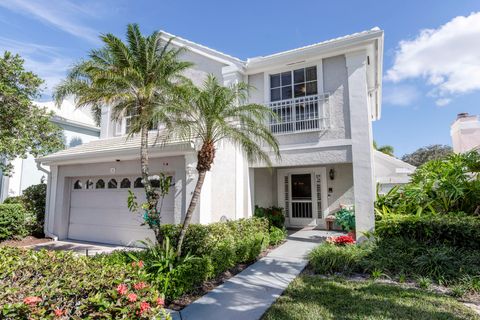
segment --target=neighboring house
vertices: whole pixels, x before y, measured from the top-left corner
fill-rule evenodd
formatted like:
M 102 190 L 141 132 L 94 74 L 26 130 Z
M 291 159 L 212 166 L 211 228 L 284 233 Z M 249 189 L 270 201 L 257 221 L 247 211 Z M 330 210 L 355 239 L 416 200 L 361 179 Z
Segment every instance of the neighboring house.
M 463 153 L 468 151 L 475 150 L 480 151 L 480 121 L 478 115 L 470 115 L 467 113 L 459 113 L 456 119 L 451 126 L 450 132 L 452 139 L 453 151 L 456 153 Z
M 62 128 L 65 141 L 66 147 L 73 147 L 99 138 L 100 130 L 95 124 L 89 110 L 83 109 L 84 110 L 76 109 L 71 101 L 66 100 L 59 108 L 55 106 L 54 102 L 35 102 L 36 105 L 49 111 L 53 111 L 55 115 L 50 120 Z M 42 178 L 47 178 L 47 173 L 38 169 L 34 157 L 30 155 L 25 159 L 18 158 L 12 162 L 14 164 L 12 177 L 0 176 L 0 202 L 8 197 L 21 195 L 26 188 L 32 185 L 40 183 Z
M 377 192 L 380 194 L 384 194 L 386 193 L 395 186 L 405 184 L 410 181 L 410 175 L 415 171 L 416 167 L 409 164 L 399 159 L 376 150 L 374 150 L 375 173 L 375 177 L 377 185 Z
M 372 146 L 372 121 L 380 119 L 381 101 L 383 46 L 383 30 L 374 29 L 300 48 L 244 61 L 178 37 L 171 42 L 175 45 L 189 48 L 183 58 L 196 64 L 186 73 L 196 84 L 201 84 L 207 74 L 212 73 L 225 85 L 243 81 L 254 87 L 250 95 L 250 102 L 265 104 L 279 116 L 268 124 L 280 143 L 281 160 L 273 160 L 273 169 L 261 163 L 249 163 L 235 146 L 225 143 L 218 146 L 215 162 L 204 183 L 199 204 L 193 218 L 193 222 L 206 223 L 227 219 L 251 217 L 254 205 L 285 207 L 286 225 L 292 227 L 314 226 L 324 228 L 327 215 L 338 210 L 340 204 L 355 205 L 357 234 L 374 229 L 374 205 L 376 182 L 374 171 L 376 154 Z M 139 196 L 143 196 L 139 157 L 139 136 L 127 140 L 125 135 L 129 122 L 128 116 L 118 123 L 111 121 L 111 109 L 106 105 L 102 108 L 101 139 L 38 159 L 39 163 L 50 167 L 49 183 L 45 232 L 52 237 L 120 244 L 130 244 L 153 234 L 142 225 L 142 214 L 131 214 L 127 208 L 127 190 L 132 190 Z M 150 170 L 153 175 L 163 172 L 173 177 L 174 184 L 162 207 L 162 221 L 166 223 L 181 223 L 196 182 L 196 141 L 170 141 L 164 145 L 153 145 L 150 149 Z M 152 145 L 156 137 L 152 134 Z

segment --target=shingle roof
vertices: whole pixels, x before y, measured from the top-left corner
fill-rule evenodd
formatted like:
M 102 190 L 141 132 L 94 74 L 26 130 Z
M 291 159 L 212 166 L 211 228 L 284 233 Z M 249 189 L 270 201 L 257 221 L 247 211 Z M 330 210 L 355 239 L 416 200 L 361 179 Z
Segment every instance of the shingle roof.
M 134 151 L 139 151 L 140 147 L 140 136 L 138 135 L 129 138 L 123 136 L 111 138 L 95 140 L 75 147 L 65 149 L 43 157 L 39 157 L 36 161 L 43 163 L 77 159 L 81 158 L 104 155 L 104 156 L 119 154 L 123 152 Z M 163 148 L 170 148 L 176 146 L 180 146 L 191 145 L 191 142 L 183 140 L 173 139 L 169 139 L 167 143 L 163 143 L 165 135 L 161 134 L 157 135 L 156 133 L 149 136 L 149 148 L 160 150 Z

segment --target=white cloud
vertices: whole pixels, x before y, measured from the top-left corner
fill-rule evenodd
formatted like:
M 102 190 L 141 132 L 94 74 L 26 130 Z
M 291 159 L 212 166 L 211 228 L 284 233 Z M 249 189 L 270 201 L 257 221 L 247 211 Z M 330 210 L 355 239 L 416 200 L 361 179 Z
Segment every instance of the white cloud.
M 3 37 L 0 37 L 0 49 L 19 54 L 25 61 L 25 69 L 33 72 L 45 81 L 45 85 L 46 87 L 43 93 L 50 96 L 54 88 L 65 77 L 67 69 L 73 64 L 73 60 L 62 54 L 62 48 L 55 47 L 32 43 L 30 42 L 23 42 Z
M 420 94 L 416 87 L 409 85 L 385 85 L 383 89 L 383 103 L 400 106 L 406 106 L 410 105 L 414 102 L 419 98 Z
M 451 101 L 451 99 L 449 98 L 439 98 L 441 99 L 437 99 L 435 103 L 436 103 L 437 106 L 444 106 L 448 105 Z
M 432 95 L 438 97 L 437 105 L 444 105 L 449 103 L 450 99 L 445 96 L 470 92 L 480 89 L 480 11 L 466 16 L 458 16 L 436 29 L 430 29 L 422 30 L 415 39 L 402 41 L 399 44 L 392 68 L 388 70 L 385 79 L 396 82 L 411 78 L 424 78 L 429 85 L 434 87 Z
M 79 21 L 79 17 L 91 16 L 95 13 L 90 14 L 90 12 L 83 7 L 66 1 L 53 0 L 37 2 L 38 1 L 18 0 L 2 0 L 0 5 L 12 11 L 17 12 L 36 19 L 64 31 L 77 37 L 82 38 L 94 43 L 98 43 L 98 33 L 93 29 L 86 26 L 81 22 Z

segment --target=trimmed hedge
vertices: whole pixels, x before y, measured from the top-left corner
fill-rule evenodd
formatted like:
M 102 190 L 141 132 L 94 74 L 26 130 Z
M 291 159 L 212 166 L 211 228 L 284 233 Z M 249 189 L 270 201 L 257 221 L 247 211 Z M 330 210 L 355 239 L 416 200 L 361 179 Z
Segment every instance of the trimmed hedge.
M 468 216 L 460 214 L 450 214 L 448 215 L 389 215 L 376 222 L 376 233 L 380 238 L 385 239 L 401 237 L 408 239 L 413 239 L 419 242 L 432 245 L 443 244 L 463 248 L 480 249 L 480 217 Z
M 189 254 L 199 257 L 207 257 L 211 259 L 213 273 L 208 275 L 210 277 L 215 276 L 231 268 L 240 263 L 244 263 L 252 261 L 263 251 L 269 246 L 269 228 L 267 219 L 255 218 L 243 219 L 233 221 L 213 223 L 208 225 L 193 224 L 189 226 L 184 242 L 183 250 L 183 254 Z M 163 225 L 161 227 L 163 234 L 173 240 L 177 239 L 181 226 L 179 225 Z M 172 241 L 172 245 L 176 246 L 176 242 Z
M 208 225 L 191 224 L 186 234 L 181 258 L 172 261 L 171 271 L 167 276 L 164 271 L 157 274 L 151 274 L 151 281 L 155 282 L 162 286 L 168 285 L 164 292 L 168 301 L 175 299 L 184 294 L 195 290 L 202 285 L 204 281 L 211 279 L 239 264 L 252 262 L 268 247 L 270 240 L 268 221 L 263 218 L 252 218 L 233 221 L 213 223 Z M 144 251 L 126 253 L 122 252 L 113 253 L 107 257 L 113 261 L 121 261 L 128 263 L 132 262 L 132 256 L 137 260 L 144 261 L 148 270 L 152 264 L 156 264 L 155 252 L 159 247 L 152 247 Z M 181 227 L 177 225 L 161 225 L 164 236 L 169 238 L 171 247 L 176 247 L 176 240 Z M 278 241 L 279 234 L 275 240 Z
M 29 216 L 23 205 L 19 204 L 0 204 L 0 241 L 8 239 L 19 238 L 23 237 L 29 234 L 29 220 L 31 220 Z

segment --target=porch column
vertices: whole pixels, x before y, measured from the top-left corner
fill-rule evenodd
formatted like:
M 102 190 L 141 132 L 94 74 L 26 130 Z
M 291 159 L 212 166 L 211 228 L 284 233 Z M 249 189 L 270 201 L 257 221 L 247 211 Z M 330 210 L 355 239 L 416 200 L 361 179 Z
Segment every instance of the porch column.
M 375 191 L 374 174 L 373 143 L 371 121 L 371 112 L 367 94 L 366 61 L 366 52 L 364 50 L 346 54 L 346 62 L 348 74 L 348 83 L 349 103 L 352 143 L 352 153 L 355 207 L 357 240 L 363 241 L 365 238 L 362 234 L 367 231 L 373 231 L 375 226 L 374 209 Z
M 105 105 L 101 107 L 101 111 L 100 128 L 101 128 L 100 133 L 100 137 L 101 139 L 110 137 L 114 135 L 114 130 L 113 125 L 111 119 L 111 109 L 109 106 Z
M 235 201 L 235 218 L 238 219 L 250 216 L 252 215 L 251 201 L 249 200 L 250 194 L 249 188 L 250 184 L 249 179 L 249 170 L 248 172 L 249 165 L 247 160 L 237 146 L 235 149 Z M 245 81 L 244 72 L 238 66 L 227 66 L 222 68 L 223 82 L 224 86 L 230 86 Z

